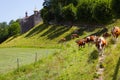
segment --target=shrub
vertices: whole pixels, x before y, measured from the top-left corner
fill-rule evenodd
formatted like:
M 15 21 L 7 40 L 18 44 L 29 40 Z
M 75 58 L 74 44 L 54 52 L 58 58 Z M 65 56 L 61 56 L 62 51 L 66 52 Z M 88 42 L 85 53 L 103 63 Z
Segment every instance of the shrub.
M 98 3 L 97 1 L 93 9 L 93 16 L 96 21 L 100 23 L 106 23 L 112 20 L 112 11 L 110 7 L 109 8 L 109 4 L 106 3 L 108 2 L 100 1 Z
M 81 3 L 77 8 L 77 20 L 82 21 L 91 21 L 92 19 L 92 2 L 84 1 L 85 2 L 81 2 Z
M 54 17 L 55 15 L 55 19 L 58 23 L 62 21 L 63 20 L 62 13 L 61 15 L 62 8 L 60 4 L 55 8 Z
M 49 21 L 53 19 L 53 13 L 51 11 L 50 12 L 48 8 L 43 8 L 41 11 L 41 16 L 44 22 L 44 23 L 48 23 Z
M 62 12 L 62 14 L 65 20 L 70 21 L 74 21 L 75 19 L 76 13 L 76 9 L 73 4 L 69 4 L 68 6 L 63 7 Z
M 111 6 L 112 10 L 114 13 L 116 17 L 120 17 L 120 0 L 112 0 L 111 2 Z
M 9 36 L 15 36 L 19 34 L 20 34 L 20 24 L 18 22 L 14 22 L 9 26 L 8 30 Z

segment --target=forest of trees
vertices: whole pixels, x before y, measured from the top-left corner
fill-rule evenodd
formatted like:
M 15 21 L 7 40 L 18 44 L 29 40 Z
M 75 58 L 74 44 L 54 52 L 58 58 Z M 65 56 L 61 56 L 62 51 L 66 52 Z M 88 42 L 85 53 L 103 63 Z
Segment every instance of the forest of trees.
M 43 9 L 41 11 L 41 15 L 43 19 L 44 22 L 47 23 L 51 21 L 53 21 L 57 23 L 60 22 L 69 22 L 73 23 L 78 22 L 87 22 L 92 23 L 90 22 L 95 23 L 93 22 L 98 23 L 108 23 L 112 21 L 113 19 L 118 18 L 120 17 L 120 0 L 44 0 L 43 7 Z
M 15 36 L 19 34 L 20 32 L 20 25 L 18 21 L 11 20 L 8 25 L 6 22 L 1 22 L 0 25 L 0 43 L 1 43 L 7 39 L 8 38 L 12 36 Z

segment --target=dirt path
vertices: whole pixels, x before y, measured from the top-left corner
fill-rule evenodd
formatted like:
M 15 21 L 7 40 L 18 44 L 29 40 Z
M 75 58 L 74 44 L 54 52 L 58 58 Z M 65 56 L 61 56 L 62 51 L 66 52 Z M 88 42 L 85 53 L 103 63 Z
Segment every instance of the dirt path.
M 96 67 L 96 72 L 97 78 L 96 76 L 94 80 L 104 80 L 104 74 L 103 76 L 104 71 L 105 67 L 104 69 L 103 63 L 105 59 L 106 56 L 105 55 L 99 56 L 98 59 L 98 63 Z

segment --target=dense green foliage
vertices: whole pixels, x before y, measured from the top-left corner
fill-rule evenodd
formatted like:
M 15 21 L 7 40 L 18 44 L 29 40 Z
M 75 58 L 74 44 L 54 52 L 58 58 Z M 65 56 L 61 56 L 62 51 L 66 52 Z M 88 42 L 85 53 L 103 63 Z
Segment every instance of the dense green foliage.
M 63 7 L 62 12 L 63 18 L 68 21 L 72 21 L 72 23 L 75 19 L 76 15 L 76 9 L 73 4 L 69 4 L 68 6 Z
M 99 1 L 101 2 L 97 2 L 94 7 L 93 10 L 93 14 L 94 18 L 97 22 L 104 23 L 108 22 L 112 20 L 112 12 L 111 8 L 110 8 L 108 3 L 104 1 Z
M 113 1 L 109 0 L 45 0 L 43 4 L 44 8 L 43 6 L 42 12 L 41 10 L 43 20 L 49 23 L 51 21 L 59 22 L 59 21 L 63 22 L 67 20 L 68 22 L 71 21 L 72 18 L 73 20 L 72 19 L 73 24 L 75 19 L 75 22 L 81 22 L 79 21 L 87 22 L 85 21 L 89 22 L 106 23 L 110 22 L 114 17 L 115 15 L 118 16 L 119 16 L 120 10 L 119 8 L 120 4 L 119 0 L 111 0 Z M 115 13 L 117 14 L 112 14 Z M 44 17 L 43 15 L 44 13 Z
M 19 34 L 20 32 L 20 24 L 18 22 L 15 22 L 11 23 L 11 24 L 8 29 L 9 36 L 13 36 Z
M 6 22 L 2 22 L 1 24 L 0 22 L 0 43 L 7 39 L 8 37 L 8 26 Z
M 49 8 L 43 8 L 41 11 L 41 16 L 44 22 L 45 23 L 47 23 L 54 18 L 51 17 L 54 15 L 47 9 Z
M 14 35 L 16 35 L 20 33 L 20 24 L 16 21 L 11 20 L 9 24 L 8 24 L 5 22 L 0 23 L 0 43 L 4 41 L 8 38 Z
M 112 0 L 111 3 L 111 7 L 116 17 L 120 17 L 120 0 Z
M 77 20 L 80 21 L 88 21 L 88 22 L 92 21 L 93 17 L 92 19 L 92 2 L 84 1 L 85 2 L 81 2 L 80 4 L 77 8 Z

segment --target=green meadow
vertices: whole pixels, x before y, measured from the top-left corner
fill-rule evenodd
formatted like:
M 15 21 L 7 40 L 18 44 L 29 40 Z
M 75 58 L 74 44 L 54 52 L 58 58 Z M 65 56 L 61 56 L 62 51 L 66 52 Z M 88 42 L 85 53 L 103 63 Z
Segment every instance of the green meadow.
M 38 59 L 36 60 L 38 60 L 51 54 L 55 52 L 57 50 L 53 49 L 47 49 L 33 48 L 0 48 L 0 56 L 1 54 L 0 59 L 0 73 L 6 73 L 12 71 L 17 68 L 17 58 L 19 61 L 19 65 L 21 66 L 29 64 L 34 63 L 36 58 Z

